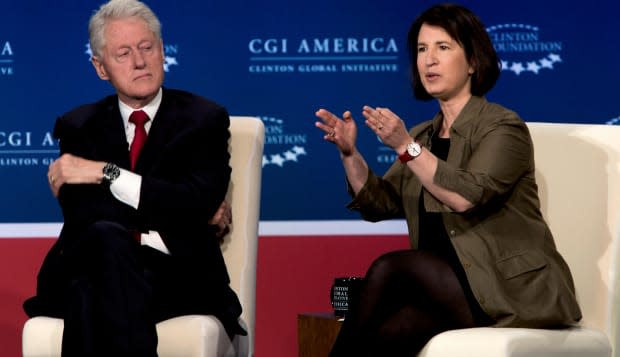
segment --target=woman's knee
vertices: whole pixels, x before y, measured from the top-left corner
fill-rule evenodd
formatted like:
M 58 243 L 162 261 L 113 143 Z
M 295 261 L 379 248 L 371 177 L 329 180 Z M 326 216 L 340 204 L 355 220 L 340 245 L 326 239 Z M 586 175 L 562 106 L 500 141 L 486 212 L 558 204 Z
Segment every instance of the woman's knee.
M 383 254 L 373 261 L 367 272 L 366 279 L 379 279 L 383 280 L 388 278 L 402 269 L 403 264 L 406 264 L 406 262 L 411 261 L 412 257 L 416 255 L 416 251 L 412 250 L 401 250 L 397 251 L 394 251 Z

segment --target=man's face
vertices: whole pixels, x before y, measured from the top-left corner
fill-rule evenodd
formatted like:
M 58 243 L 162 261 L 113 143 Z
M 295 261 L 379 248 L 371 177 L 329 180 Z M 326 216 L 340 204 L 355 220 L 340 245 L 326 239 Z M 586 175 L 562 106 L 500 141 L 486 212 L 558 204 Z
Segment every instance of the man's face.
M 93 64 L 101 80 L 108 80 L 114 86 L 121 101 L 135 108 L 142 107 L 154 98 L 162 84 L 164 75 L 163 68 L 163 45 L 148 27 L 145 21 L 139 18 L 122 18 L 108 21 L 104 30 L 105 45 L 102 51 L 101 58 L 93 57 Z

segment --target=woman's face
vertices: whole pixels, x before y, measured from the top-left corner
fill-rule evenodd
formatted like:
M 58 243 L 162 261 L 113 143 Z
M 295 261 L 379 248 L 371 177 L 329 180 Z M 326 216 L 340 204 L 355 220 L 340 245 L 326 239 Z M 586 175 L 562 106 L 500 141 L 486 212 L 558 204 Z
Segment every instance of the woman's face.
M 440 27 L 423 24 L 420 29 L 418 36 L 417 53 L 417 67 L 421 81 L 425 89 L 429 94 L 438 99 L 444 101 L 465 96 L 471 96 L 471 76 L 474 72 L 473 67 L 468 63 L 463 49 L 444 29 Z

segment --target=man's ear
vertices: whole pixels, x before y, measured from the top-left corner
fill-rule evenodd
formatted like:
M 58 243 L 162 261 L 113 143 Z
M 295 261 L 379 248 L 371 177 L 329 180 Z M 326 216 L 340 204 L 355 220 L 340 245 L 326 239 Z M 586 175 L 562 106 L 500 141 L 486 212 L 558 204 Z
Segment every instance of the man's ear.
M 108 77 L 107 72 L 104 67 L 102 62 L 96 56 L 92 56 L 91 62 L 93 65 L 100 79 L 105 80 L 109 80 L 109 75 Z

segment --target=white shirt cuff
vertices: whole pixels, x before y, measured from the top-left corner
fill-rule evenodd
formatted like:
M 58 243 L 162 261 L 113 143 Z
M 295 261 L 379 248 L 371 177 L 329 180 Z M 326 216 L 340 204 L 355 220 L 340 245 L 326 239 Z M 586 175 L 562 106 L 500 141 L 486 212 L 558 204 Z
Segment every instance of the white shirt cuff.
M 116 199 L 136 209 L 138 208 L 139 204 L 142 177 L 134 172 L 123 169 L 120 169 L 120 174 L 118 178 L 111 183 L 110 188 L 111 192 Z M 170 254 L 161 237 L 158 232 L 150 230 L 148 234 L 144 233 L 141 234 L 141 245 L 147 245 L 166 254 Z

